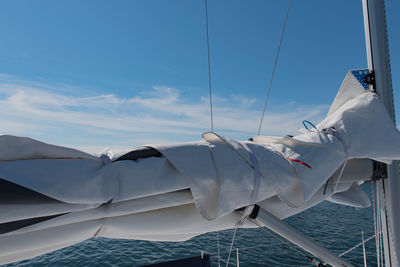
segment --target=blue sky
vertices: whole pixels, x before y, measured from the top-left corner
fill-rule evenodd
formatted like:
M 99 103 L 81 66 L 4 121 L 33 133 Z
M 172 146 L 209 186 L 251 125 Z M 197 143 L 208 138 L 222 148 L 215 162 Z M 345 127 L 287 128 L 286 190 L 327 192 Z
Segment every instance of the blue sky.
M 106 147 L 117 148 L 138 146 L 142 144 L 198 140 L 202 132 L 209 130 L 207 59 L 203 0 L 93 1 L 28 1 L 0 1 L 0 113 L 1 133 L 27 136 L 47 142 L 76 147 L 94 152 Z M 367 66 L 365 51 L 361 0 L 320 1 L 316 0 L 294 0 L 264 123 L 263 134 L 280 135 L 297 133 L 304 118 L 316 123 L 324 117 L 347 71 Z M 215 106 L 215 131 L 232 138 L 246 139 L 256 134 L 268 82 L 270 76 L 288 1 L 258 0 L 209 0 L 209 14 L 211 61 Z M 400 2 L 393 0 L 386 0 L 393 80 L 397 113 L 399 118 L 400 54 L 400 19 L 396 13 L 400 8 Z

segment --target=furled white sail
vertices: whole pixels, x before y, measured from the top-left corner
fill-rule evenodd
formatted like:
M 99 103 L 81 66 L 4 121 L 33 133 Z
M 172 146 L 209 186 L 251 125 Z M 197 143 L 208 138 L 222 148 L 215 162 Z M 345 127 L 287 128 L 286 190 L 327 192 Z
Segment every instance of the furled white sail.
M 0 136 L 0 255 L 0 264 L 25 259 L 67 246 L 94 237 L 102 237 L 170 241 L 181 241 L 206 232 L 231 228 L 241 222 L 240 227 L 256 227 L 234 210 L 255 204 L 279 218 L 285 218 L 317 204 L 326 199 L 336 203 L 364 207 L 369 205 L 369 199 L 357 185 L 370 177 L 369 159 L 385 162 L 400 158 L 400 134 L 391 120 L 380 98 L 372 92 L 362 90 L 351 82 L 352 76 L 348 75 L 327 118 L 319 124 L 316 129 L 294 137 L 274 138 L 257 137 L 252 141 L 236 141 L 211 133 L 204 133 L 202 141 L 171 145 L 156 145 L 134 151 L 118 158 L 97 157 L 72 149 L 45 144 L 31 139 L 12 136 Z

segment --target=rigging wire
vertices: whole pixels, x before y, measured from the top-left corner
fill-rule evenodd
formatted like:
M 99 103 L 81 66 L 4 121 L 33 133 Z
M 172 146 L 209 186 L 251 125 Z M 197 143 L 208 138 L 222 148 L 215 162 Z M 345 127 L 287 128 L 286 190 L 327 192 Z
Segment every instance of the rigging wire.
M 217 244 L 217 251 L 218 263 L 218 267 L 220 267 L 220 251 L 219 236 L 219 231 L 216 232 Z
M 277 52 L 275 59 L 273 68 L 268 87 L 266 97 L 262 114 L 257 134 L 259 137 L 262 126 L 266 109 L 269 98 L 270 92 L 271 92 L 272 84 L 278 60 L 285 31 L 289 14 L 291 8 L 292 2 L 292 0 L 289 0 L 289 3 L 281 34 Z
M 340 254 L 337 256 L 341 257 L 349 253 L 357 248 L 362 245 L 366 243 L 370 240 L 374 238 L 376 239 L 377 235 L 375 234 L 366 239 L 364 241 L 359 243 L 351 248 Z
M 340 181 L 340 179 L 341 179 L 346 165 L 348 160 L 346 159 L 343 165 L 337 180 L 333 190 L 333 193 L 336 193 L 336 190 Z
M 230 266 L 229 265 L 230 258 L 233 247 L 236 234 L 238 226 L 239 225 L 236 225 L 232 238 L 231 245 L 229 250 L 228 259 L 227 257 L 226 267 Z
M 211 132 L 213 132 L 214 128 L 213 114 L 213 110 L 212 91 L 212 86 L 211 71 L 210 54 L 209 35 L 208 16 L 208 1 L 206 0 L 204 0 L 205 6 L 205 11 L 206 31 L 207 48 L 208 60 L 208 72 L 209 92 L 209 96 L 210 116 L 210 120 Z

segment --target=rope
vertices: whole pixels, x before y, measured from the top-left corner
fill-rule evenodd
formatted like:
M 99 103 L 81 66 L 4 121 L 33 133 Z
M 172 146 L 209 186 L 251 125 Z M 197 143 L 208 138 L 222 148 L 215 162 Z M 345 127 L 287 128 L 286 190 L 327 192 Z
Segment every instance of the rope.
M 219 236 L 219 231 L 216 232 L 217 244 L 217 251 L 218 263 L 218 267 L 220 267 L 220 251 Z
M 231 254 L 232 251 L 235 238 L 238 226 L 239 225 L 237 225 L 234 230 L 234 232 L 232 238 L 231 245 L 230 247 L 228 256 L 226 266 L 227 267 L 229 266 L 229 262 Z
M 236 263 L 237 267 L 241 266 L 238 264 L 240 264 L 239 261 L 239 250 L 240 249 L 236 248 L 236 259 L 237 265 Z
M 210 55 L 209 35 L 208 16 L 208 9 L 207 0 L 203 0 L 205 1 L 205 10 L 206 30 L 206 36 L 207 44 L 208 64 L 208 72 L 209 92 L 209 98 L 210 112 L 210 116 L 211 132 L 213 132 L 214 126 L 213 117 L 212 90 L 211 70 Z
M 283 39 L 286 27 L 290 9 L 292 4 L 292 0 L 290 0 L 289 3 L 284 23 L 281 34 L 277 52 L 275 59 L 273 68 L 269 84 L 267 91 L 266 97 L 262 114 L 259 127 L 258 130 L 257 136 L 261 134 L 260 133 L 262 126 L 263 121 L 267 105 L 268 102 L 274 76 L 278 60 Z
M 346 159 L 342 167 L 341 171 L 337 180 L 335 186 L 333 190 L 333 193 L 336 193 L 336 190 L 341 178 L 342 178 L 343 173 L 346 165 L 347 163 L 347 159 Z
M 375 234 L 371 236 L 362 242 L 361 242 L 355 246 L 338 255 L 340 257 L 341 257 L 347 254 L 360 246 L 364 244 L 373 238 L 377 236 Z
M 308 124 L 314 128 L 314 129 L 318 129 L 317 128 L 314 124 L 307 120 L 303 120 L 302 123 L 306 130 L 310 130 L 307 125 Z

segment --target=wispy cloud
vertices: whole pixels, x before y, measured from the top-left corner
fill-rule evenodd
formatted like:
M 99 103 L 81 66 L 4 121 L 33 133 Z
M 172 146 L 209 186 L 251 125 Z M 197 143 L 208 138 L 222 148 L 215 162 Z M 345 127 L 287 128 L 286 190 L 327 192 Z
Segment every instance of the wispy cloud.
M 108 146 L 114 148 L 133 147 L 141 144 L 198 140 L 202 132 L 209 130 L 210 120 L 208 98 L 204 96 L 195 101 L 184 98 L 181 90 L 174 88 L 162 86 L 154 86 L 149 91 L 141 92 L 130 98 L 124 98 L 114 94 L 98 94 L 82 88 L 21 80 L 4 74 L 0 74 L 0 133 L 28 136 L 48 142 L 77 147 L 88 150 L 92 152 Z M 215 131 L 227 136 L 240 139 L 251 137 L 255 134 L 259 121 L 261 100 L 251 99 L 238 95 L 224 96 L 214 96 Z M 268 112 L 265 118 L 264 125 L 265 132 L 272 136 L 296 133 L 302 119 L 309 119 L 317 122 L 323 118 L 329 105 L 307 106 L 301 106 L 292 102 L 276 111 Z

